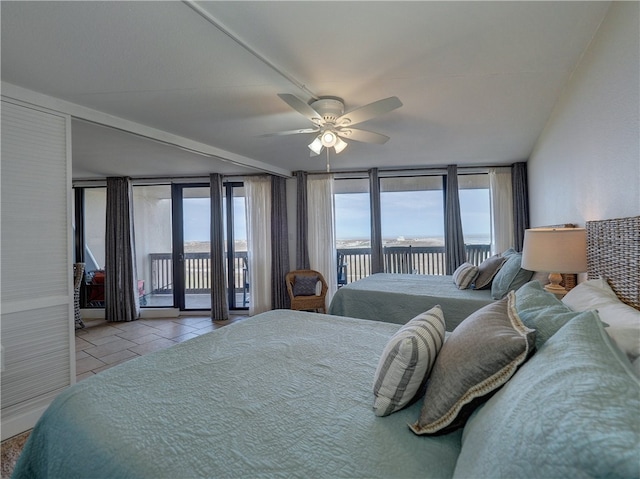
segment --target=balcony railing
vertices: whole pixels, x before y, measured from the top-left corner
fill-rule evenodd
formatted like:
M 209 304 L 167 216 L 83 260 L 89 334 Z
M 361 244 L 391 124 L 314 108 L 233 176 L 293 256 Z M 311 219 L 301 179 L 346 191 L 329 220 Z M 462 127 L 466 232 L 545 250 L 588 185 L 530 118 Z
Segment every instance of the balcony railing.
M 401 246 L 383 247 L 385 273 L 444 275 L 446 270 L 445 259 L 445 250 L 443 246 L 427 247 Z M 337 250 L 339 259 L 341 255 L 347 283 L 353 282 L 370 275 L 371 255 L 371 248 L 343 248 Z M 470 263 L 478 265 L 490 256 L 490 244 L 466 244 L 465 247 L 467 259 Z
M 211 289 L 210 252 L 184 253 L 185 271 L 185 285 L 186 293 L 204 293 Z M 171 294 L 173 290 L 173 266 L 171 253 L 150 253 L 151 267 L 151 292 L 157 294 Z M 234 252 L 234 288 L 242 290 L 246 282 L 247 268 L 247 251 Z
M 440 275 L 445 274 L 445 254 L 444 247 L 393 246 L 383 248 L 385 272 L 392 273 Z M 185 285 L 187 293 L 202 293 L 210 290 L 210 253 L 185 253 Z M 371 248 L 342 248 L 337 251 L 344 269 L 346 283 L 353 282 L 370 275 L 371 267 Z M 159 294 L 171 294 L 173 286 L 172 253 L 153 253 L 149 255 L 151 260 L 151 292 Z M 234 252 L 234 289 L 245 290 L 248 276 L 247 263 L 247 252 Z M 467 261 L 477 265 L 490 256 L 490 244 L 466 244 Z M 340 269 L 340 262 L 335 266 Z

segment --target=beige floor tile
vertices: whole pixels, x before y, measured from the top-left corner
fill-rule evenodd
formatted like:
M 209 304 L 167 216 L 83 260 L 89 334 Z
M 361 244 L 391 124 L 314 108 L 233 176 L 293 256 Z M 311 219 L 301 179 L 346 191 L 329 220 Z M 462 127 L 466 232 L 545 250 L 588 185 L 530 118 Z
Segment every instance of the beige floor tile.
M 118 340 L 114 341 L 98 346 L 91 348 L 86 349 L 85 352 L 89 354 L 94 357 L 99 358 L 113 354 L 135 346 L 136 346 L 136 343 L 122 338 L 118 338 Z
M 95 373 L 91 371 L 89 371 L 82 374 L 77 375 L 76 378 L 76 382 L 82 381 L 82 380 L 92 376 L 96 374 Z
M 135 326 L 130 328 L 118 334 L 118 337 L 125 339 L 131 340 L 151 334 L 155 333 L 157 330 L 149 326 L 143 324 L 139 324 Z
M 173 341 L 180 343 L 199 336 L 201 334 L 198 334 L 194 332 L 192 332 L 173 338 Z
M 148 354 L 148 353 L 160 350 L 165 349 L 178 343 L 166 338 L 162 338 L 154 341 L 128 348 L 132 351 L 140 355 Z
M 91 356 L 77 360 L 76 361 L 76 374 L 77 376 L 90 371 L 94 370 L 105 365 L 105 363 L 94 357 Z
M 100 360 L 109 365 L 111 365 L 126 361 L 127 360 L 140 355 L 128 349 L 126 349 L 106 356 L 101 356 Z
M 76 352 L 80 351 L 89 347 L 95 346 L 91 343 L 85 340 L 80 337 L 76 336 L 75 341 L 75 348 Z
M 159 335 L 154 333 L 150 333 L 152 334 L 147 334 L 143 336 L 135 337 L 131 337 L 131 341 L 135 342 L 137 344 L 142 344 L 160 339 L 163 337 Z
M 76 352 L 76 360 L 83 359 L 88 357 L 92 357 L 84 351 L 82 350 Z
M 123 332 L 122 330 L 111 326 L 99 326 L 101 327 L 94 328 L 90 330 L 85 334 L 80 337 L 85 340 L 91 342 L 97 339 L 102 338 L 109 336 L 113 336 Z
M 157 330 L 153 333 L 164 338 L 172 339 L 197 330 L 198 329 L 190 326 L 172 323 L 172 324 L 163 325 L 163 327 L 153 328 Z
M 76 380 L 80 381 L 99 372 L 144 354 L 167 348 L 179 343 L 241 320 L 249 316 L 232 315 L 228 321 L 212 322 L 208 315 L 197 314 L 192 316 L 183 316 L 176 318 L 160 318 L 142 319 L 132 322 L 110 323 L 102 319 L 85 320 L 85 328 L 76 331 Z
M 101 346 L 118 340 L 121 339 L 120 336 L 116 335 L 108 335 L 110 336 L 106 336 L 97 338 L 91 338 L 90 343 L 94 346 Z

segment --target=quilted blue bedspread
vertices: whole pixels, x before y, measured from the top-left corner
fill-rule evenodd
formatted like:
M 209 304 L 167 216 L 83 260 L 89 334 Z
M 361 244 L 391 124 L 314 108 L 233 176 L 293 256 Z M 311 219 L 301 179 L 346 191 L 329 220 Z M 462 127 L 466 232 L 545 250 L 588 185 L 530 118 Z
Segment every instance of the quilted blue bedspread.
M 354 478 L 451 477 L 460 448 L 461 432 L 439 437 L 416 437 L 407 426 L 418 418 L 420 403 L 387 417 L 376 417 L 372 410 L 372 384 L 376 366 L 383 347 L 399 326 L 394 324 L 290 311 L 272 311 L 228 326 L 170 348 L 122 364 L 72 386 L 56 398 L 35 427 L 14 472 L 14 478 L 244 478 L 267 477 Z
M 329 314 L 402 324 L 406 323 L 414 317 L 438 304 L 442 307 L 448 331 L 451 331 L 470 314 L 493 301 L 490 290 L 459 290 L 453 282 L 452 276 L 377 273 L 342 287 L 335 294 L 328 310 Z

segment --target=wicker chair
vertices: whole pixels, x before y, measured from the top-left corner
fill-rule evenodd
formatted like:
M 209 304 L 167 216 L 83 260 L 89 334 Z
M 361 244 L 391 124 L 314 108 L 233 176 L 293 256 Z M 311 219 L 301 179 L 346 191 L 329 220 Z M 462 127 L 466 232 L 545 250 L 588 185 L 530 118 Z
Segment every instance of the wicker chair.
M 286 274 L 285 279 L 288 293 L 290 298 L 292 310 L 299 310 L 321 312 L 326 313 L 326 308 L 325 303 L 328 286 L 322 274 L 317 271 L 311 270 L 295 270 Z M 317 282 L 321 283 L 321 290 L 319 296 L 316 292 Z

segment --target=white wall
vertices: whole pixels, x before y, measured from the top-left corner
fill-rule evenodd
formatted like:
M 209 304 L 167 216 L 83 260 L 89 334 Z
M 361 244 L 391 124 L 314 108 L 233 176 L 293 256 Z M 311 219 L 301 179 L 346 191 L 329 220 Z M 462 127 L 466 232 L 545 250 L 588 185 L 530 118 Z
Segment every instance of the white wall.
M 531 226 L 565 223 L 584 225 L 584 221 L 640 215 L 640 78 L 640 2 L 613 2 L 608 14 L 561 95 L 528 163 Z

